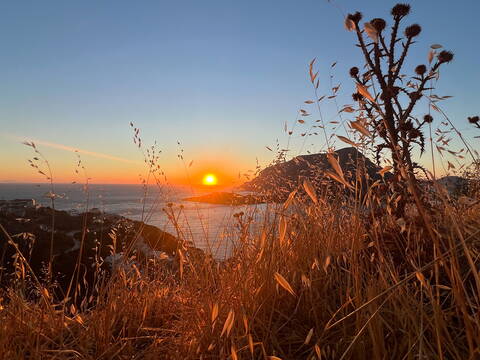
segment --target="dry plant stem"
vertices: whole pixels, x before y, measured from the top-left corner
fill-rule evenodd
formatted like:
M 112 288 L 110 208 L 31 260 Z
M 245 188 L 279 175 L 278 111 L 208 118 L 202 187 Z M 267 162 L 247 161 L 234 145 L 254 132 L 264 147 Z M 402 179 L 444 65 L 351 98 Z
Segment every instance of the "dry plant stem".
M 388 132 L 389 138 L 391 142 L 392 153 L 394 154 L 393 159 L 394 168 L 397 173 L 399 172 L 399 166 L 400 158 L 398 149 L 399 149 L 398 143 L 395 134 L 395 127 L 393 117 L 393 109 L 388 98 L 384 100 L 385 106 L 385 113 L 384 115 L 379 106 L 375 103 L 372 104 L 376 110 L 380 113 L 385 126 Z M 373 71 L 382 89 L 385 89 L 387 86 L 385 82 L 384 78 L 381 73 L 380 66 L 377 67 L 372 61 L 369 54 L 360 29 L 356 22 L 355 27 L 357 38 L 366 61 L 371 70 Z
M 48 297 L 47 296 L 46 290 L 41 284 L 38 278 L 31 267 L 27 260 L 20 250 L 18 246 L 13 240 L 2 224 L 0 222 L 0 228 L 8 240 L 9 244 L 11 244 L 15 249 L 18 255 L 22 260 L 30 272 L 45 304 L 53 315 L 53 310 L 51 307 L 50 301 Z
M 333 100 L 336 108 L 337 114 L 339 116 L 340 120 L 340 126 L 342 126 L 348 139 L 350 139 L 350 135 L 345 126 L 345 123 L 346 119 L 343 119 L 342 113 L 337 101 L 337 100 L 336 96 Z M 330 87 L 332 90 L 333 86 L 333 79 L 332 68 L 330 68 Z
M 423 91 L 430 76 L 422 76 L 420 84 L 409 104 L 404 111 L 395 97 L 390 95 L 390 91 L 397 78 L 402 66 L 412 40 L 409 37 L 398 62 L 395 63 L 394 53 L 397 34 L 400 18 L 396 18 L 395 23 L 393 27 L 390 47 L 388 83 L 386 82 L 381 70 L 380 61 L 381 56 L 377 41 L 373 43 L 374 50 L 373 61 L 364 40 L 362 33 L 358 25 L 358 20 L 355 24 L 355 30 L 359 44 L 368 65 L 372 71 L 381 87 L 384 95 L 383 101 L 383 105 L 385 109 L 384 113 L 380 111 L 380 106 L 372 101 L 372 106 L 380 113 L 386 129 L 393 157 L 394 172 L 406 181 L 408 189 L 413 198 L 417 208 L 429 233 L 431 239 L 435 241 L 436 236 L 431 227 L 431 222 L 428 215 L 425 210 L 425 205 L 422 200 L 416 179 L 410 153 L 409 144 L 406 139 L 406 134 L 403 130 L 400 137 L 395 125 L 394 115 L 397 117 L 401 129 L 409 117 L 416 103 Z M 392 104 L 392 100 L 396 101 L 399 113 L 397 116 Z M 437 62 L 432 69 L 433 74 L 438 68 L 441 62 Z M 399 216 L 403 216 L 403 205 L 399 210 Z M 396 181 L 396 185 L 400 187 L 400 182 Z M 392 71 L 394 66 L 396 66 L 395 71 Z M 399 144 L 399 137 L 402 145 Z
M 344 352 L 340 358 L 340 360 L 341 360 L 345 359 L 350 350 L 356 342 L 357 340 L 369 324 L 374 318 L 382 308 L 385 303 L 389 300 L 392 295 L 391 293 L 377 308 L 374 312 L 368 319 L 355 336 L 352 341 Z
M 326 125 L 324 122 L 320 106 L 319 102 L 318 91 L 317 87 L 312 82 L 312 84 L 314 91 L 315 97 L 315 101 L 320 118 L 320 123 L 322 127 L 325 139 L 325 144 L 327 145 L 327 149 L 330 149 L 330 147 L 327 133 L 326 129 Z
M 439 261 L 443 261 L 448 257 L 453 256 L 458 249 L 463 248 L 464 244 L 462 243 L 458 244 L 442 254 L 430 262 L 418 269 L 419 271 L 411 273 L 373 298 L 367 302 L 363 304 L 352 312 L 331 324 L 330 325 L 330 320 L 325 327 L 325 329 L 329 329 L 337 325 L 348 318 L 355 314 L 364 308 L 384 295 L 388 294 L 393 290 L 402 285 L 416 276 L 417 272 L 422 272 L 428 269 L 433 265 Z M 476 240 L 474 237 L 479 234 L 480 234 L 480 230 L 478 230 L 463 241 L 466 245 L 467 241 Z
M 445 119 L 451 126 L 460 138 L 462 142 L 465 146 L 471 157 L 474 163 L 478 161 L 480 160 L 476 157 L 474 155 L 469 145 L 463 136 L 460 132 L 451 121 L 444 111 L 440 108 L 437 106 L 436 106 L 439 111 L 443 116 Z
M 54 244 L 55 222 L 55 195 L 53 179 L 53 174 L 50 165 L 48 161 L 38 149 L 34 147 L 35 152 L 43 159 L 47 167 L 49 174 L 50 191 L 51 193 L 50 195 L 52 211 L 51 222 L 51 232 L 50 247 L 49 258 L 48 279 L 49 283 L 51 283 L 53 274 L 53 250 Z
M 436 170 L 434 152 L 433 146 L 432 129 L 431 124 L 429 124 L 429 138 L 431 154 L 432 163 L 433 173 L 433 177 L 435 181 L 437 179 L 436 174 Z

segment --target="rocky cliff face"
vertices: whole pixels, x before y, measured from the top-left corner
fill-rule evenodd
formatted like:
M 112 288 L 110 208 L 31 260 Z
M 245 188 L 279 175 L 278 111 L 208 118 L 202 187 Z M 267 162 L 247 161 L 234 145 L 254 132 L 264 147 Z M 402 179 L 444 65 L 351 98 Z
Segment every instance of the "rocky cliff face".
M 325 174 L 325 170 L 334 171 L 328 161 L 326 152 L 316 154 L 302 155 L 286 162 L 276 164 L 268 167 L 261 171 L 257 177 L 243 185 L 244 190 L 254 191 L 264 195 L 270 196 L 273 200 L 285 200 L 289 193 L 301 185 L 303 179 L 307 178 L 312 184 L 318 188 L 328 185 L 332 181 Z M 354 147 L 339 149 L 334 154 L 337 158 L 347 180 L 354 180 L 357 175 L 361 181 L 366 186 L 368 182 L 381 178 L 378 172 L 381 169 L 377 166 Z

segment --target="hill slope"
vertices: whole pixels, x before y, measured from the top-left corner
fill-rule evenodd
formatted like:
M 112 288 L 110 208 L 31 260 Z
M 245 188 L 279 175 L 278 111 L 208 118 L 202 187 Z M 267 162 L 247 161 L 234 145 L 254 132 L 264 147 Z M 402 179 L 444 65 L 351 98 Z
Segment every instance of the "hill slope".
M 292 191 L 306 178 L 317 188 L 325 184 L 326 181 L 331 181 L 325 175 L 325 171 L 334 171 L 328 161 L 326 153 L 318 153 L 316 154 L 302 155 L 285 162 L 275 164 L 262 170 L 257 177 L 243 185 L 244 190 L 254 191 L 271 197 L 276 200 L 284 200 L 288 195 Z M 381 178 L 378 172 L 381 169 L 377 166 L 354 147 L 349 147 L 335 151 L 335 155 L 344 173 L 347 180 L 354 180 L 358 174 L 363 183 Z

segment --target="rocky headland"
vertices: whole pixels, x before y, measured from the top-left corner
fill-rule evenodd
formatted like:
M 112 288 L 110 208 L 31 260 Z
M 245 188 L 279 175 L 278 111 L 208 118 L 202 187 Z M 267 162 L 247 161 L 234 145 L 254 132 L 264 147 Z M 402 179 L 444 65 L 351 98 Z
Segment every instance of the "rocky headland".
M 107 277 L 115 267 L 125 263 L 146 263 L 145 260 L 154 260 L 173 263 L 180 248 L 185 256 L 194 255 L 204 255 L 201 250 L 189 246 L 174 236 L 151 225 L 112 214 L 106 214 L 97 210 L 76 214 L 39 206 L 25 200 L 16 200 L 0 204 L 0 223 L 5 231 L 0 228 L 0 286 L 6 286 L 17 278 L 19 265 L 17 251 L 11 241 L 15 244 L 26 259 L 36 276 L 41 279 L 45 279 L 50 258 L 50 248 L 53 235 L 53 251 L 52 276 L 58 286 L 58 293 L 64 293 L 77 266 L 78 259 L 80 255 L 80 278 L 89 287 L 100 273 Z
M 209 194 L 198 196 L 185 198 L 184 201 L 198 202 L 205 203 L 227 205 L 237 206 L 238 205 L 250 205 L 264 203 L 267 201 L 263 196 L 259 195 L 255 195 L 249 194 L 245 195 L 236 193 L 228 192 L 215 192 Z

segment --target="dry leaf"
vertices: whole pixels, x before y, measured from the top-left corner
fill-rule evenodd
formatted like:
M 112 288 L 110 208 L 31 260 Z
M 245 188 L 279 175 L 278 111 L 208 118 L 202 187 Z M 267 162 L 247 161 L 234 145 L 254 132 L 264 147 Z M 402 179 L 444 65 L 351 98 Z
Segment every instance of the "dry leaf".
M 301 277 L 302 284 L 306 287 L 311 287 L 311 282 L 309 278 L 304 274 L 302 274 Z
M 84 325 L 84 323 L 83 319 L 80 315 L 76 315 L 74 318 L 74 320 L 78 322 L 79 324 Z
M 318 201 L 315 190 L 313 186 L 308 179 L 305 179 L 303 182 L 303 186 L 306 192 L 315 204 L 318 202 Z
M 433 109 L 437 111 L 438 112 L 442 112 L 440 110 L 435 104 L 431 103 L 432 110 Z
M 383 177 L 385 173 L 389 172 L 389 171 L 394 168 L 391 166 L 387 166 L 383 167 L 380 171 L 379 169 L 378 173 L 379 174 Z
M 402 234 L 405 230 L 406 232 L 406 224 L 407 226 L 405 219 L 403 218 L 398 218 L 396 221 L 397 224 L 401 229 Z
M 232 360 L 238 360 L 238 356 L 237 355 L 236 350 L 233 344 L 231 346 L 231 354 Z
M 283 215 L 280 219 L 279 224 L 279 240 L 280 244 L 283 244 L 285 237 L 287 229 L 287 221 L 285 217 Z
M 330 164 L 337 174 L 339 176 L 343 178 L 344 176 L 343 172 L 339 163 L 338 162 L 338 161 L 332 153 L 327 153 L 327 159 Z
M 355 30 L 355 24 L 351 19 L 347 18 L 345 18 L 345 22 L 344 23 L 345 29 L 349 30 L 347 31 L 351 31 Z
M 284 210 L 285 210 L 290 206 L 294 199 L 297 192 L 297 190 L 293 190 L 289 195 L 283 206 Z
M 343 136 L 337 135 L 336 135 L 340 140 L 355 147 L 359 146 L 358 145 L 358 144 Z
M 296 296 L 296 295 L 291 286 L 285 278 L 277 272 L 275 272 L 274 277 L 277 283 L 287 291 L 294 296 Z
M 332 256 L 328 255 L 325 261 L 323 268 L 324 271 L 327 272 L 327 270 L 331 262 L 331 257 Z
M 340 110 L 340 112 L 344 112 L 351 113 L 355 111 L 355 109 L 350 106 L 345 106 L 344 108 Z
M 329 176 L 329 177 L 338 182 L 341 183 L 347 187 L 353 189 L 352 185 L 349 184 L 343 177 L 339 177 L 337 174 L 327 171 L 325 171 L 325 175 Z
M 309 66 L 309 72 L 310 78 L 312 83 L 314 83 L 314 82 L 316 75 L 314 77 L 313 70 L 313 64 L 315 63 L 316 59 L 315 57 L 310 63 Z
M 311 328 L 306 337 L 304 343 L 306 345 L 308 345 L 312 337 L 314 332 L 314 328 Z
M 378 42 L 378 33 L 375 27 L 368 22 L 366 22 L 365 24 L 364 22 L 364 27 L 365 31 L 370 38 L 376 43 Z
M 415 274 L 417 279 L 419 280 L 422 286 L 427 287 L 427 285 L 424 275 L 420 272 L 417 271 Z
M 371 135 L 369 131 L 365 128 L 363 124 L 362 124 L 358 121 L 351 121 L 350 124 L 350 126 L 354 129 L 358 131 L 364 135 L 368 137 L 371 137 Z
M 216 303 L 213 305 L 211 317 L 211 322 L 214 323 L 218 315 L 219 310 L 218 303 Z
M 185 261 L 183 253 L 180 248 L 179 250 L 178 248 L 177 252 L 179 256 L 179 268 L 180 278 L 183 278 L 183 265 Z
M 357 92 L 359 93 L 366 98 L 372 102 L 375 103 L 375 101 L 374 99 L 368 91 L 366 87 L 363 85 L 359 83 L 357 83 L 356 88 L 357 88 Z
M 243 321 L 245 332 L 246 335 L 248 332 L 249 327 L 248 326 L 248 320 L 246 315 L 244 313 L 243 316 Z
M 223 336 L 224 332 L 228 336 L 231 330 L 234 323 L 234 320 L 235 316 L 233 310 L 230 310 L 230 311 L 225 322 L 220 336 Z

